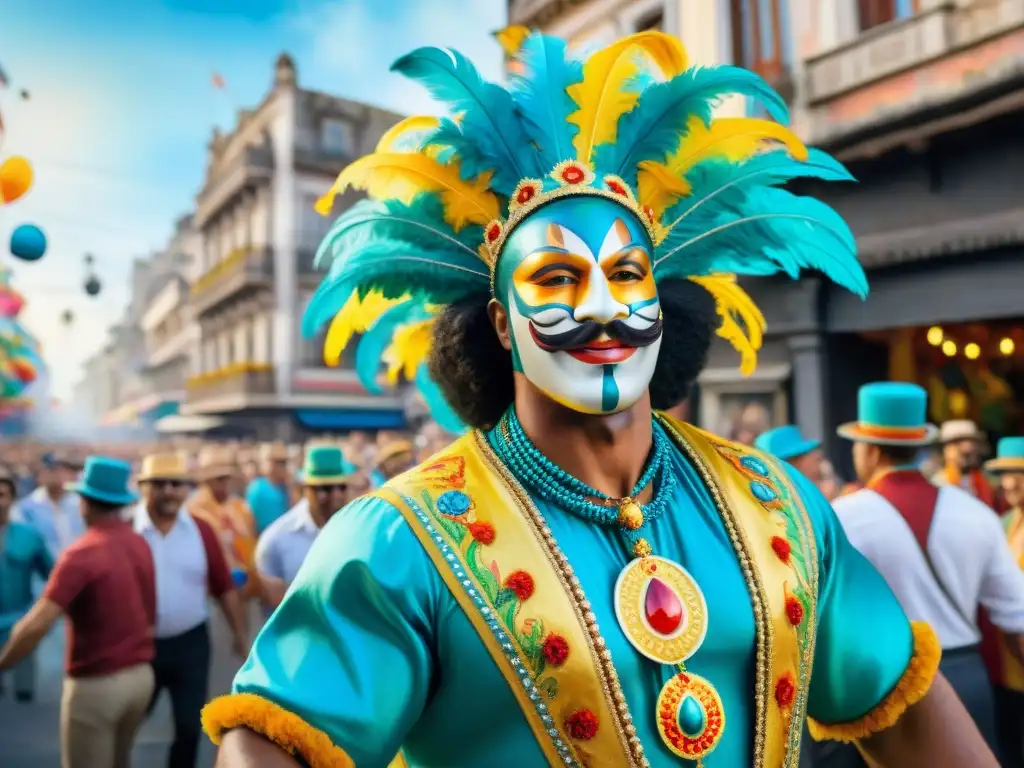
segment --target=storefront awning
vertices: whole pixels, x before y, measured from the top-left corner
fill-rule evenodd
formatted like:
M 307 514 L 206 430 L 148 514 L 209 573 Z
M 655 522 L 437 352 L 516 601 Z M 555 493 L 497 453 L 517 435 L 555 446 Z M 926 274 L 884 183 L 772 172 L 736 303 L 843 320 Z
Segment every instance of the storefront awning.
M 217 428 L 225 424 L 225 420 L 217 417 L 197 416 L 187 416 L 174 414 L 159 419 L 154 425 L 157 431 L 164 434 L 198 433 Z
M 387 409 L 296 409 L 295 414 L 298 421 L 306 427 L 313 430 L 358 430 L 403 429 L 407 423 L 403 410 Z

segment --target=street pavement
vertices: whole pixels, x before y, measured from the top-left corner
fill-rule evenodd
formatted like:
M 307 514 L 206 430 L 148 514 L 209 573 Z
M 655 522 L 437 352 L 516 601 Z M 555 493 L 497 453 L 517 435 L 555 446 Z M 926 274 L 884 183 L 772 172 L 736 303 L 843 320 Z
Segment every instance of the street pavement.
M 59 707 L 61 688 L 64 640 L 64 626 L 58 626 L 43 642 L 39 650 L 36 700 L 29 705 L 14 701 L 11 679 L 6 680 L 5 693 L 0 699 L 0 767 L 5 768 L 60 768 L 59 737 Z M 172 726 L 169 701 L 165 692 L 140 732 L 133 755 L 133 767 L 138 768 L 161 768 L 166 765 L 167 753 L 172 737 Z M 227 692 L 240 662 L 230 651 L 230 635 L 218 611 L 212 606 L 211 630 L 213 649 L 210 682 L 210 697 Z M 198 768 L 211 768 L 214 758 L 214 746 L 203 736 Z

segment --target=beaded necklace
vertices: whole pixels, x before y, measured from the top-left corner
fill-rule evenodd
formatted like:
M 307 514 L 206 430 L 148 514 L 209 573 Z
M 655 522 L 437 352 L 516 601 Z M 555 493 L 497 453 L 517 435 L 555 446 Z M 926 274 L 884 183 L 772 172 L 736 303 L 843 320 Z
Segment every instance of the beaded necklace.
M 557 466 L 531 442 L 512 408 L 508 409 L 493 432 L 494 451 L 509 470 L 532 493 L 582 519 L 604 526 L 617 525 L 628 541 L 634 558 L 621 571 L 614 589 L 616 617 L 625 636 L 638 652 L 657 663 L 677 668 L 658 696 L 656 723 L 663 742 L 677 756 L 696 761 L 698 768 L 704 765 L 703 759 L 715 748 L 724 731 L 725 717 L 720 695 L 708 680 L 687 671 L 685 663 L 702 644 L 707 632 L 708 612 L 705 598 L 696 581 L 683 566 L 652 554 L 652 547 L 643 535 L 665 510 L 677 480 L 671 468 L 671 443 L 659 423 L 653 423 L 652 448 L 644 470 L 628 496 L 616 499 L 594 489 Z M 634 500 L 651 484 L 655 487 L 650 502 L 641 506 Z
M 503 416 L 495 433 L 495 450 L 507 467 L 536 495 L 587 521 L 606 526 L 617 525 L 621 527 L 635 558 L 650 554 L 650 545 L 642 535 L 665 510 L 676 482 L 675 473 L 668 471 L 671 453 L 669 439 L 660 425 L 654 424 L 652 449 L 644 470 L 629 494 L 622 498 L 613 498 L 577 479 L 553 463 L 529 440 L 516 415 L 513 407 Z M 650 501 L 642 506 L 634 500 L 653 482 L 654 492 Z

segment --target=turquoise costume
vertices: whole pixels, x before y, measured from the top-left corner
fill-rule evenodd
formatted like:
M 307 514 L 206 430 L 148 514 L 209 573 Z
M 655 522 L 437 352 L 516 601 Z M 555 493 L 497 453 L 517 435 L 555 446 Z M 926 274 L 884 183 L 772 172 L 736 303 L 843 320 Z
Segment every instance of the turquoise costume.
M 229 695 L 204 710 L 204 727 L 214 740 L 239 725 L 257 731 L 313 766 L 385 766 L 400 752 L 412 766 L 678 766 L 782 768 L 797 765 L 804 722 L 819 738 L 859 739 L 889 726 L 928 690 L 940 653 L 930 628 L 910 624 L 880 576 L 848 543 L 828 504 L 811 484 L 775 458 L 656 414 L 648 463 L 629 496 L 613 500 L 572 477 L 539 453 L 510 407 L 502 416 L 336 514 L 322 531 L 285 599 L 261 632 Z M 524 34 L 521 69 L 508 90 L 483 82 L 467 60 L 451 50 L 421 49 L 398 61 L 394 68 L 424 83 L 459 119 L 408 118 L 383 138 L 376 152 L 342 172 L 336 192 L 357 185 L 372 198 L 341 215 L 321 249 L 334 262 L 305 316 L 309 332 L 336 315 L 373 339 L 371 354 L 419 381 L 439 306 L 496 299 L 508 315 L 512 367 L 551 399 L 583 413 L 613 413 L 633 405 L 648 388 L 662 338 L 663 306 L 654 284 L 687 279 L 712 293 L 723 321 L 719 330 L 753 367 L 764 321 L 731 273 L 767 274 L 815 267 L 861 295 L 867 290 L 848 228 L 828 207 L 778 188 L 792 177 L 850 178 L 834 159 L 804 147 L 785 127 L 785 105 L 758 76 L 734 68 L 690 69 L 677 39 L 647 31 L 619 41 L 582 63 L 567 57 L 561 40 Z M 778 121 L 711 119 L 712 102 L 727 92 L 758 97 Z

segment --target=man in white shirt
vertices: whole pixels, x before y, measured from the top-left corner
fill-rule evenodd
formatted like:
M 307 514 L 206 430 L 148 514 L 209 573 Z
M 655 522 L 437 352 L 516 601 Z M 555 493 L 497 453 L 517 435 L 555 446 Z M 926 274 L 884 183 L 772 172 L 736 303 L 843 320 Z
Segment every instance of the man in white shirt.
M 992 688 L 978 648 L 981 638 L 977 620 L 979 606 L 984 606 L 994 624 L 1010 636 L 1014 654 L 1024 658 L 1024 576 L 1010 553 L 1002 526 L 993 510 L 958 486 L 936 487 L 912 464 L 919 447 L 933 442 L 938 430 L 926 422 L 926 392 L 914 384 L 886 382 L 862 386 L 859 395 L 858 421 L 838 427 L 840 435 L 854 441 L 854 462 L 857 474 L 866 487 L 834 502 L 834 508 L 850 541 L 882 574 L 910 619 L 927 621 L 935 629 L 943 648 L 941 670 L 950 681 L 991 746 L 995 749 Z
M 155 672 L 155 687 L 150 709 L 163 688 L 170 694 L 175 732 L 168 759 L 169 768 L 189 768 L 196 763 L 201 730 L 200 713 L 207 699 L 211 648 L 208 629 L 208 599 L 212 597 L 218 601 L 232 631 L 234 650 L 241 658 L 248 654 L 241 603 L 217 535 L 207 523 L 181 511 L 191 484 L 186 460 L 178 454 L 156 454 L 145 458 L 138 480 L 144 500 L 134 508 L 133 527 L 149 545 L 155 564 L 157 603 Z
M 65 487 L 75 479 L 75 469 L 68 460 L 53 453 L 43 455 L 38 476 L 39 486 L 12 511 L 12 518 L 33 526 L 43 537 L 54 559 L 58 558 L 68 546 L 85 532 L 85 524 L 81 514 L 79 497 Z

